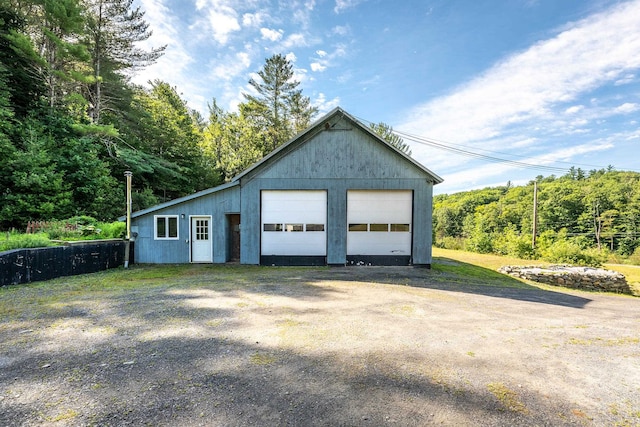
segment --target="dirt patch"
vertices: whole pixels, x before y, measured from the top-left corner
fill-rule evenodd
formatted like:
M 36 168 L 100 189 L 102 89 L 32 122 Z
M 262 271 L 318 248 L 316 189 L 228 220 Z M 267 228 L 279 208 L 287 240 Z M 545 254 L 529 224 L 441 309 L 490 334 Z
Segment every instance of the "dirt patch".
M 102 287 L 91 283 L 122 279 L 124 272 L 107 272 L 0 291 L 0 426 L 37 425 L 225 425 L 475 425 L 496 426 L 533 425 L 640 425 L 640 298 L 535 287 L 522 284 L 456 276 L 451 269 L 434 265 L 434 270 L 394 267 L 302 268 L 268 268 L 189 266 L 163 274 L 165 267 L 139 267 L 132 269 L 126 285 Z

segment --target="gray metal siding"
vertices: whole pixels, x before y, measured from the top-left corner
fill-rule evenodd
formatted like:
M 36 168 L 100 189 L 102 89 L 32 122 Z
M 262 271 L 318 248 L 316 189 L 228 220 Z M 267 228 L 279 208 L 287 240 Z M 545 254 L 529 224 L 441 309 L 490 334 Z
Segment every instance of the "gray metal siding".
M 135 240 L 135 263 L 188 263 L 190 259 L 190 216 L 203 215 L 212 215 L 211 236 L 213 248 L 213 263 L 224 263 L 228 258 L 227 234 L 228 230 L 226 214 L 240 212 L 240 187 L 232 187 L 227 189 L 181 203 L 132 219 L 132 229 L 137 230 L 138 235 Z M 159 215 L 178 215 L 179 240 L 154 240 L 154 217 Z
M 426 265 L 432 263 L 432 190 L 433 186 L 429 181 L 414 189 L 413 214 L 413 232 L 412 255 L 412 263 L 415 265 Z
M 425 178 L 424 172 L 390 149 L 357 129 L 347 125 L 342 122 L 338 125 L 346 130 L 323 131 L 316 135 L 313 140 L 294 148 L 283 157 L 272 164 L 259 174 L 259 178 L 277 178 L 336 179 L 364 178 L 373 179 Z

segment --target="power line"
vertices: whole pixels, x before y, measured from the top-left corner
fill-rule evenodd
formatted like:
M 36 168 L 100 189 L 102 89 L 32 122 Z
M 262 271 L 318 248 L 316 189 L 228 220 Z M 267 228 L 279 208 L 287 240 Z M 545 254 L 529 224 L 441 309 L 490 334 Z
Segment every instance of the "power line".
M 404 139 L 435 148 L 455 153 L 460 155 L 487 161 L 497 163 L 503 163 L 519 168 L 541 170 L 549 172 L 562 173 L 567 173 L 570 168 L 565 168 L 531 163 L 503 158 L 493 155 L 483 154 L 476 151 L 472 151 L 466 146 L 412 134 L 394 129 L 392 127 L 391 131 L 398 136 Z M 526 158 L 526 156 L 480 149 L 474 149 L 476 150 L 499 155 Z M 573 166 L 582 166 L 594 168 L 602 168 L 604 167 L 593 165 L 572 163 L 561 161 L 554 161 L 555 164 L 561 163 Z M 371 124 L 375 123 L 364 119 L 356 117 L 360 121 Z
M 451 152 L 465 156 L 484 160 L 496 163 L 502 163 L 521 168 L 542 170 L 552 172 L 557 172 L 566 173 L 569 168 L 564 168 L 530 163 L 502 158 L 479 153 L 465 149 L 457 148 L 450 144 L 441 142 L 428 138 L 414 135 L 394 130 L 393 132 L 405 139 L 425 145 Z

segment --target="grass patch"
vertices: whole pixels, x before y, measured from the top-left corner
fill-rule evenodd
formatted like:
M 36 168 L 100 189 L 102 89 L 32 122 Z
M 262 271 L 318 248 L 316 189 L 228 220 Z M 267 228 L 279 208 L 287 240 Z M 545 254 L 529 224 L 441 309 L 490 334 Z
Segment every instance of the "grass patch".
M 442 249 L 433 247 L 433 257 L 446 258 L 464 263 L 470 264 L 479 267 L 483 267 L 490 270 L 495 271 L 500 267 L 506 265 L 548 265 L 549 263 L 541 261 L 519 259 L 521 258 L 510 257 L 488 254 L 483 254 L 471 252 Z
M 506 276 L 497 272 L 498 268 L 507 265 L 547 266 L 551 263 L 537 260 L 527 260 L 511 257 L 437 248 L 433 247 L 434 263 L 432 267 L 434 271 L 457 275 L 464 277 L 485 280 L 497 285 L 516 287 L 521 287 L 516 283 L 520 283 L 523 287 L 527 287 L 526 282 L 513 278 L 513 281 L 501 282 L 500 278 Z M 630 286 L 633 295 L 640 296 L 640 266 L 635 266 L 615 264 L 607 264 L 604 268 L 624 274 Z
M 579 345 L 588 346 L 596 344 L 599 345 L 612 347 L 630 345 L 635 345 L 640 344 L 640 337 L 626 337 L 610 339 L 605 339 L 597 337 L 597 338 L 585 340 L 586 339 L 570 338 L 567 342 L 568 344 L 575 345 Z
M 432 269 L 437 272 L 447 274 L 447 282 L 455 282 L 472 285 L 483 285 L 526 289 L 532 286 L 513 277 L 498 272 L 497 269 L 501 266 L 509 264 L 518 259 L 483 254 L 434 248 L 433 250 L 434 262 L 432 265 Z
M 632 291 L 635 296 L 640 296 L 640 266 L 635 266 L 616 264 L 605 264 L 605 268 L 614 271 L 618 272 L 624 275 Z
M 251 363 L 255 364 L 256 365 L 269 365 L 273 364 L 277 360 L 275 356 L 269 354 L 259 353 L 254 353 L 254 354 L 250 356 Z
M 528 414 L 529 412 L 525 405 L 519 400 L 517 393 L 510 389 L 502 383 L 488 383 L 487 388 L 496 398 L 502 405 L 506 410 L 523 414 Z

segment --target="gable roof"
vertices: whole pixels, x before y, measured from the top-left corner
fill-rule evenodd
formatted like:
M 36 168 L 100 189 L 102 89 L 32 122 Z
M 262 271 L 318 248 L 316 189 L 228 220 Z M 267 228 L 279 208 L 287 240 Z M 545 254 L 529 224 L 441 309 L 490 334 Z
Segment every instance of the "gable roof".
M 339 120 L 345 118 L 356 127 L 387 148 L 403 158 L 428 176 L 434 184 L 442 183 L 443 179 L 405 153 L 389 143 L 368 127 L 338 106 L 324 116 L 316 121 L 310 126 L 233 178 L 230 182 L 163 203 L 132 213 L 131 217 L 135 218 L 204 196 L 228 189 L 232 187 L 240 185 L 242 179 L 250 179 L 274 162 L 288 154 L 291 149 L 307 142 L 319 133 L 336 125 Z M 122 216 L 118 219 L 123 222 L 126 217 Z
M 345 118 L 362 131 L 367 134 L 372 138 L 396 153 L 425 173 L 436 185 L 444 180 L 411 157 L 386 141 L 368 127 L 363 124 L 340 107 L 336 107 L 331 111 L 307 128 L 248 168 L 233 178 L 231 182 L 235 182 L 247 178 L 249 179 L 257 174 L 271 163 L 287 154 L 292 147 L 303 144 L 311 139 L 317 134 L 324 130 L 332 128 L 340 119 Z

